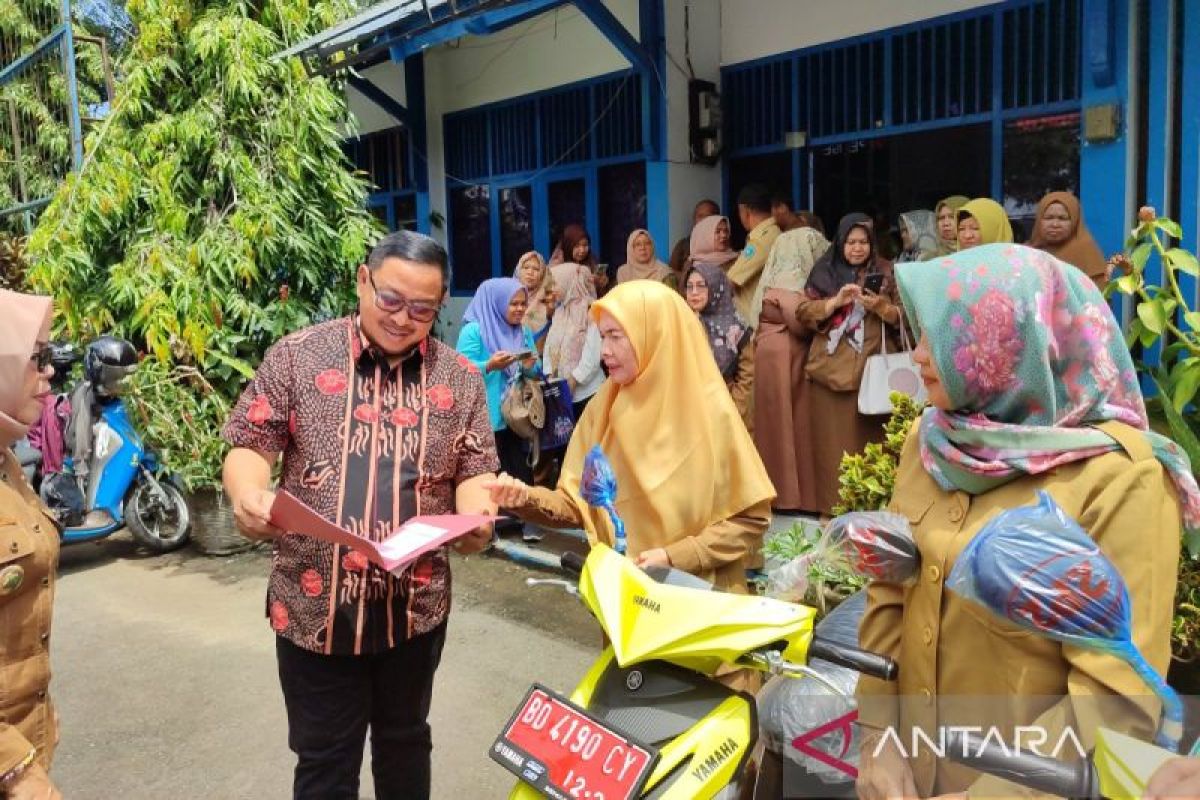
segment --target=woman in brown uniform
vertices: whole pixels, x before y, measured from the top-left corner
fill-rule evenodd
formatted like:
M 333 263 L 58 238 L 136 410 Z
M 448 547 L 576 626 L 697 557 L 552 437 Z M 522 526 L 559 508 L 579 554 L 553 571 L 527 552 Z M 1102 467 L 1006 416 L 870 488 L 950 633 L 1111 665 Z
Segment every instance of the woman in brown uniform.
M 898 682 L 859 679 L 859 724 L 879 732 L 864 737 L 858 795 L 866 800 L 966 792 L 972 797 L 1028 797 L 1026 791 L 925 753 L 903 755 L 885 735 L 893 725 L 905 739 L 911 725 L 926 732 L 956 725 L 994 726 L 1011 745 L 1020 728 L 1037 729 L 1051 742 L 1059 742 L 1068 725 L 1084 748 L 1090 749 L 1098 725 L 1147 740 L 1154 729 L 1159 706 L 1132 668 L 1117 658 L 1068 645 L 1022 630 L 945 588 L 945 581 L 963 550 L 998 513 L 1034 503 L 1043 490 L 1092 537 L 1128 583 L 1132 614 L 1132 639 L 1153 667 L 1164 674 L 1170 660 L 1170 633 L 1182 529 L 1193 536 L 1200 527 L 1200 497 L 1187 460 L 1177 445 L 1150 431 L 1134 367 L 1120 329 L 1098 290 L 1082 272 L 1036 249 L 1010 245 L 991 245 L 959 252 L 934 264 L 904 264 L 896 269 L 900 292 L 919 342 L 914 354 L 933 405 L 913 428 L 899 461 L 890 510 L 907 518 L 920 552 L 922 571 L 914 585 L 872 584 L 860 628 L 860 646 L 895 658 L 900 666 Z M 1079 576 L 1078 591 L 1086 591 L 1087 578 Z
M 761 291 L 759 325 L 756 332 L 753 399 L 755 443 L 777 492 L 776 511 L 813 511 L 817 508 L 814 492 L 816 483 L 808 446 L 812 418 L 808 407 L 804 403 L 805 363 L 812 335 L 800 322 L 796 313 L 815 263 L 828 251 L 830 244 L 820 232 L 809 226 L 781 234 L 772 249 L 760 286 Z
M 583 527 L 592 542 L 614 543 L 614 531 L 605 513 L 589 507 L 580 494 L 584 456 L 598 444 L 612 465 L 617 482 L 616 509 L 627 525 L 628 556 L 643 566 L 672 566 L 704 578 L 722 590 L 746 592 L 745 559 L 767 531 L 774 491 L 710 351 L 702 328 L 681 297 L 663 283 L 635 281 L 619 285 L 592 306 L 591 314 L 602 336 L 602 358 L 610 376 L 579 420 L 565 456 L 557 489 L 533 488 L 503 473 L 492 486 L 492 500 L 528 521 L 559 528 Z M 690 401 L 682 413 L 678 405 L 680 387 L 685 387 Z
M 805 447 L 813 463 L 812 485 L 800 484 L 801 495 L 815 503 L 813 510 L 828 516 L 839 500 L 839 469 L 843 454 L 861 452 L 869 442 L 882 441 L 884 417 L 867 417 L 858 413 L 858 393 L 867 358 L 881 352 L 885 336 L 894 341 L 901 319 L 889 262 L 876 259 L 875 239 L 866 214 L 849 214 L 840 221 L 835 241 L 814 268 L 796 312 L 801 327 L 812 334 L 806 362 L 807 380 L 802 388 L 813 421 Z M 870 282 L 878 291 L 865 288 Z M 882 276 L 878 278 L 868 281 L 870 275 Z
M 57 740 L 56 717 L 47 693 L 50 676 L 48 645 L 55 577 L 59 546 L 57 529 L 27 482 L 11 447 L 39 417 L 53 371 L 49 364 L 48 341 L 52 311 L 50 299 L 0 290 L 0 796 L 11 798 L 60 798 L 47 773 Z

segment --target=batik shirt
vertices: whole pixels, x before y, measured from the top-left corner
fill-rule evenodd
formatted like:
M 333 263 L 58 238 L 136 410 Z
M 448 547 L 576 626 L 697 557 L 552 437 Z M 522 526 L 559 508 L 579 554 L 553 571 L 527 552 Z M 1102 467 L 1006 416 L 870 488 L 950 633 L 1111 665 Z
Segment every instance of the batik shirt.
M 307 328 L 285 338 L 269 349 L 256 375 L 244 391 L 223 433 L 231 445 L 282 455 L 281 487 L 328 519 L 364 537 L 379 541 L 412 516 L 455 512 L 455 487 L 463 481 L 499 468 L 483 383 L 478 371 L 451 348 L 429 337 L 394 367 L 364 338 L 354 318 L 343 318 Z M 433 630 L 447 618 L 450 601 L 450 573 L 445 549 L 434 550 L 395 575 L 370 562 L 358 551 L 302 535 L 290 534 L 276 540 L 266 608 L 272 629 L 299 647 L 328 654 L 367 654 L 385 651 L 408 639 Z

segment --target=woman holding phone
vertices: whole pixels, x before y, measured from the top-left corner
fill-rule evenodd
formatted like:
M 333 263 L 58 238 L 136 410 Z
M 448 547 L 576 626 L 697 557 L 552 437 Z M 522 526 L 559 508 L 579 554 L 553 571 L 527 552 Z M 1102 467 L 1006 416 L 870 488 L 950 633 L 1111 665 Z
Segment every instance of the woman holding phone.
M 537 353 L 531 332 L 523 325 L 528 299 L 527 288 L 514 278 L 493 278 L 482 283 L 465 312 L 456 348 L 483 376 L 490 418 L 502 469 L 530 483 L 534 479 L 524 441 L 507 427 L 501 411 L 504 394 L 510 383 L 521 372 L 533 376 L 537 368 Z M 497 530 L 524 528 L 518 519 L 510 519 L 507 524 L 503 521 L 497 524 Z
M 839 501 L 839 469 L 843 454 L 861 452 L 869 442 L 882 441 L 884 418 L 862 416 L 858 411 L 858 394 L 867 359 L 881 352 L 886 339 L 895 339 L 902 315 L 891 274 L 891 263 L 878 258 L 870 219 L 864 214 L 849 214 L 841 220 L 834 243 L 814 267 L 796 311 L 799 324 L 813 335 L 804 370 L 808 379 L 801 388 L 816 423 L 808 428 L 807 446 L 813 465 L 813 471 L 801 479 L 800 495 L 815 507 L 808 509 L 827 516 Z

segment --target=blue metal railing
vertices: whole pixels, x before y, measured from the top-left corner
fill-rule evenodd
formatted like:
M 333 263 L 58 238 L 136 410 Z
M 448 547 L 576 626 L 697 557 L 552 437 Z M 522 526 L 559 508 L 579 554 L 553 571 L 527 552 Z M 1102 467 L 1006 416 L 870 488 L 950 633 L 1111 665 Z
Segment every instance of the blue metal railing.
M 738 156 L 784 149 L 784 134 L 792 130 L 807 133 L 809 143 L 865 136 L 881 130 L 913 130 L 1023 109 L 1033 112 L 1048 108 L 1077 107 L 1080 96 L 1080 0 L 1030 0 L 973 10 L 733 66 L 723 68 L 723 99 L 726 105 L 727 139 L 730 155 Z
M 0 210 L 0 221 L 12 215 L 21 215 L 26 231 L 32 230 L 35 214 L 49 202 L 49 196 L 25 169 L 32 168 L 40 175 L 61 179 L 67 172 L 80 169 L 83 161 L 82 121 L 75 65 L 75 40 L 71 18 L 71 0 L 62 0 L 54 24 L 39 41 L 20 52 L 6 53 L 10 60 L 0 64 L 0 90 L 28 81 L 33 94 L 39 94 L 35 86 L 41 83 L 50 84 L 41 73 L 61 69 L 66 89 L 66 108 L 61 110 L 69 136 L 68 154 L 60 163 L 39 163 L 39 159 L 49 157 L 45 148 L 39 147 L 36 138 L 38 132 L 34 120 L 26 119 L 18 112 L 14 101 L 7 102 L 0 117 L 0 139 L 11 154 L 10 193 L 17 201 Z M 52 98 L 38 96 L 40 100 L 51 102 Z

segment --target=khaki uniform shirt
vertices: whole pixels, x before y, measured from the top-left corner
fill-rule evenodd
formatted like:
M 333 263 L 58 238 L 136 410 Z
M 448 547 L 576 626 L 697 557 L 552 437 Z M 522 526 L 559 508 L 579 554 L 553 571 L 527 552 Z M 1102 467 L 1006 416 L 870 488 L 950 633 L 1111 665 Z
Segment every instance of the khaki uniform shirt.
M 753 313 L 753 300 L 771 249 L 781 232 L 773 218 L 769 217 L 750 231 L 744 249 L 727 274 L 734 287 L 734 303 L 739 314 L 753 326 L 757 328 L 757 315 Z
M 36 747 L 38 764 L 49 768 L 57 738 L 56 719 L 48 694 L 50 675 L 49 642 L 59 540 L 57 530 L 26 481 L 16 458 L 8 448 L 0 448 L 0 776 L 20 764 Z
M 1019 628 L 946 589 L 945 581 L 960 553 L 985 524 L 1004 511 L 1036 502 L 1035 492 L 1043 489 L 1094 538 L 1127 582 L 1132 606 L 1132 638 L 1153 668 L 1165 675 L 1170 659 L 1170 631 L 1180 552 L 1181 514 L 1174 488 L 1143 434 L 1126 425 L 1112 422 L 1097 426 L 1119 442 L 1123 449 L 1066 465 L 1040 476 L 1025 476 L 978 496 L 942 490 L 921 466 L 917 435 L 910 435 L 899 463 L 891 510 L 909 519 L 923 563 L 918 582 L 908 589 L 891 584 L 872 584 L 860 630 L 860 646 L 896 658 L 900 667 L 899 681 L 890 683 L 864 677 L 859 680 L 860 723 L 877 729 L 898 722 L 905 746 L 912 739 L 903 733 L 912 724 L 931 732 L 936 742 L 938 724 L 965 724 L 938 717 L 954 704 L 953 695 L 1003 699 L 1002 712 L 970 723 L 1012 730 L 1014 725 L 1039 725 L 1051 732 L 1047 750 L 1060 740 L 1063 727 L 1070 724 L 1084 746 L 1091 749 L 1098 724 L 1150 741 L 1160 711 L 1149 690 L 1129 666 L 1114 656 L 1065 645 Z M 927 748 L 911 764 L 920 797 L 967 790 L 972 797 L 1026 797 L 1033 793 L 935 757 Z M 1104 696 L 1103 716 L 1088 695 Z M 905 698 L 898 706 L 889 699 L 894 694 Z
M 666 546 L 665 550 L 673 567 L 697 576 L 711 583 L 719 590 L 744 593 L 748 591 L 745 573 L 748 561 L 760 551 L 762 539 L 769 527 L 771 518 L 770 500 L 766 500 L 733 517 L 715 522 L 696 535 L 684 537 Z M 581 528 L 583 521 L 575 507 L 563 492 L 542 487 L 531 487 L 527 506 L 514 510 L 522 519 L 552 528 Z

